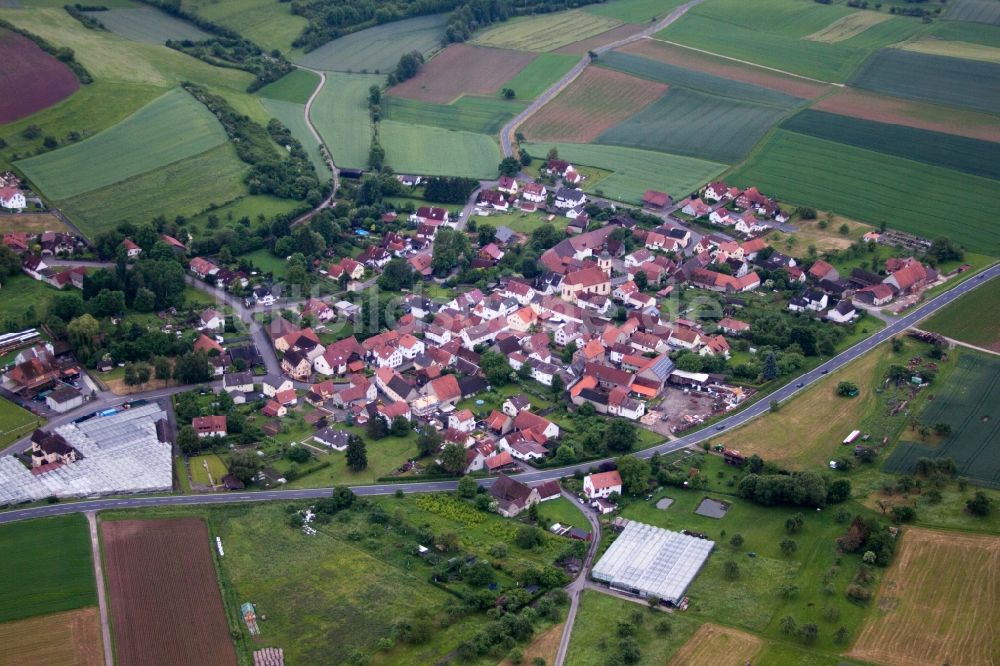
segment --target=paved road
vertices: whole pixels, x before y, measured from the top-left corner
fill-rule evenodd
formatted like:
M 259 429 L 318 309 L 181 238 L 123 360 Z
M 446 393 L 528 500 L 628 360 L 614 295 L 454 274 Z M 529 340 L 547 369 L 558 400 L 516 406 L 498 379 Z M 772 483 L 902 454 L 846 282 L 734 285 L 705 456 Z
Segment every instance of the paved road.
M 768 400 L 762 400 L 710 427 L 635 453 L 639 458 L 649 458 L 655 453 L 665 454 L 703 442 L 733 428 L 744 424 L 768 412 L 770 400 L 785 401 L 826 374 L 846 365 L 892 337 L 903 333 L 909 328 L 971 290 L 978 288 L 1000 276 L 1000 264 L 995 264 L 978 275 L 939 295 L 875 334 L 788 383 L 770 395 Z M 0 524 L 33 518 L 89 511 L 171 505 L 188 505 L 312 499 L 329 496 L 333 488 L 317 488 L 202 495 L 150 496 L 79 501 L 17 509 L 0 513 Z M 435 492 L 455 490 L 457 481 L 435 481 L 354 486 L 352 490 L 359 495 L 377 495 L 394 493 L 398 489 L 408 492 Z M 528 472 L 518 475 L 519 480 L 529 483 L 561 478 L 579 471 L 586 472 L 591 468 L 613 459 L 609 458 L 566 467 Z M 488 487 L 496 480 L 480 479 L 480 485 Z
M 313 209 L 296 219 L 291 223 L 293 227 L 308 221 L 321 210 L 332 206 L 339 187 L 339 172 L 330 149 L 325 143 L 311 120 L 311 110 L 314 102 L 326 83 L 326 75 L 323 71 L 311 69 L 295 65 L 299 68 L 317 74 L 320 78 L 320 83 L 311 94 L 305 105 L 304 112 L 304 119 L 316 143 L 324 147 L 325 158 L 332 174 L 332 188 L 329 196 Z
M 548 89 L 542 93 L 524 110 L 501 128 L 500 135 L 501 148 L 505 157 L 514 155 L 513 140 L 515 129 L 554 97 L 579 76 L 591 62 L 591 56 L 587 54 L 568 72 Z M 691 8 L 703 2 L 703 0 L 691 0 L 676 8 L 660 21 L 635 34 L 593 49 L 594 54 L 599 55 L 614 49 L 640 40 L 664 29 L 682 16 Z
M 564 625 L 555 661 L 555 666 L 563 666 L 565 661 L 582 593 L 586 586 L 588 573 L 599 546 L 601 535 L 601 526 L 597 515 L 593 510 L 578 503 L 578 498 L 563 489 L 562 495 L 582 512 L 590 523 L 592 538 L 584 562 L 578 575 L 565 589 L 570 598 L 570 605 Z

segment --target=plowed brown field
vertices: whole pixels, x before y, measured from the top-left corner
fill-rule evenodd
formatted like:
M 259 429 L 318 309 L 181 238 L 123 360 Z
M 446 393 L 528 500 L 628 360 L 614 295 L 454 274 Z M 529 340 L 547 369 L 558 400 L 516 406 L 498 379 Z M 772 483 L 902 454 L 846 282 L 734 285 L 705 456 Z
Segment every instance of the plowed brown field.
M 1000 537 L 908 528 L 903 535 L 895 560 L 885 575 L 878 596 L 878 609 L 861 632 L 849 656 L 887 666 L 937 666 L 941 664 L 956 666 L 985 666 L 1000 663 Z
M 36 666 L 101 666 L 104 662 L 98 611 L 94 606 L 77 610 L 40 616 L 28 619 L 0 624 L 0 644 L 3 648 L 0 663 Z
M 624 73 L 597 67 L 588 67 L 577 79 L 525 122 L 519 129 L 529 139 L 536 140 L 590 143 L 606 130 L 638 112 L 662 96 L 669 89 L 667 85 L 644 80 Z
M 762 641 L 755 636 L 733 629 L 709 623 L 705 623 L 695 633 L 680 649 L 669 662 L 669 666 L 741 666 L 749 662 L 762 646 Z
M 122 666 L 178 666 L 194 664 L 235 665 L 237 660 L 223 606 L 211 552 L 208 530 L 204 522 L 196 518 L 163 520 L 129 520 L 102 522 L 101 528 L 118 664 Z
M 537 54 L 510 50 L 475 46 L 464 44 L 453 44 L 427 62 L 414 77 L 389 89 L 390 94 L 421 101 L 448 104 L 463 94 L 489 95 L 497 92 L 502 85 L 512 78 L 537 57 Z
M 71 70 L 58 60 L 43 51 L 32 41 L 8 30 L 0 29 L 0 84 L 0 124 L 23 118 L 54 104 L 69 96 L 79 88 L 78 80 Z

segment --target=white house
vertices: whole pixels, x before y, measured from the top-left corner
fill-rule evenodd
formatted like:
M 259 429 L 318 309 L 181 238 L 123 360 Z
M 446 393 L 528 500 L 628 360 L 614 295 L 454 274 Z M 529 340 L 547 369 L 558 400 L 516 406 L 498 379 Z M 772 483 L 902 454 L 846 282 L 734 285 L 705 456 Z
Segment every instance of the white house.
M 19 210 L 26 208 L 26 200 L 22 191 L 15 186 L 0 187 L 0 207 Z
M 411 334 L 404 334 L 399 341 L 398 346 L 403 357 L 411 360 L 417 356 L 425 352 L 425 343 Z
M 466 433 L 472 432 L 475 428 L 475 418 L 473 414 L 470 410 L 466 409 L 452 413 L 449 417 L 448 424 L 450 428 Z
M 262 392 L 269 397 L 273 397 L 277 394 L 295 388 L 293 383 L 290 379 L 285 379 L 275 387 L 267 382 L 263 382 L 262 387 Z
M 845 323 L 850 321 L 856 317 L 857 313 L 856 309 L 849 299 L 842 299 L 835 308 L 830 309 L 827 315 L 828 319 L 837 323 Z
M 381 345 L 372 350 L 371 355 L 374 362 L 380 368 L 384 367 L 395 368 L 403 365 L 403 355 L 401 351 L 398 347 L 393 347 L 386 345 Z
M 616 469 L 612 471 L 588 475 L 584 478 L 583 489 L 585 495 L 590 499 L 599 498 L 606 498 L 613 493 L 621 494 L 622 490 L 622 482 L 620 474 Z
M 563 187 L 558 189 L 555 195 L 554 203 L 557 208 L 570 209 L 581 206 L 586 202 L 586 198 L 582 190 L 573 188 L 569 188 Z
M 253 391 L 254 384 L 252 372 L 237 372 L 223 375 L 223 383 L 224 389 L 228 392 L 235 392 L 248 393 Z
M 224 328 L 224 317 L 216 311 L 212 309 L 207 309 L 201 313 L 200 318 L 202 328 L 205 329 L 218 330 Z
M 548 192 L 545 186 L 539 183 L 526 183 L 522 189 L 521 197 L 528 201 L 536 203 L 541 203 L 546 201 Z

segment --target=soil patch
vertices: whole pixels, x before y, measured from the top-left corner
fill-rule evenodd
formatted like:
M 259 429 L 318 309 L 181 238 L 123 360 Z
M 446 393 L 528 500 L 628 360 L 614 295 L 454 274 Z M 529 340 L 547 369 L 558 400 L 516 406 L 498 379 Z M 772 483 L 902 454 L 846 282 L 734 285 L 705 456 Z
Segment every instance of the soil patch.
M 762 647 L 762 641 L 756 636 L 727 627 L 706 623 L 700 627 L 695 633 L 680 649 L 669 662 L 669 666 L 717 666 L 721 664 L 736 664 L 749 663 Z
M 538 636 L 528 645 L 523 648 L 523 659 L 520 663 L 529 664 L 538 657 L 544 659 L 546 664 L 555 664 L 559 645 L 564 627 L 562 623 L 552 627 Z M 500 662 L 499 666 L 515 666 L 509 659 Z
M 23 36 L 0 28 L 0 62 L 4 63 L 0 71 L 0 125 L 29 116 L 66 98 L 79 89 L 79 82 L 71 70 L 63 63 L 41 50 L 35 43 Z
M 463 94 L 489 95 L 497 92 L 501 86 L 512 78 L 537 57 L 535 53 L 530 53 L 462 44 L 453 44 L 427 62 L 416 76 L 389 89 L 389 94 L 416 100 L 446 104 L 451 102 Z
M 20 664 L 35 666 L 101 666 L 104 662 L 102 641 L 100 631 L 98 608 L 90 607 L 72 611 L 45 615 L 29 619 L 0 624 L 0 642 L 3 646 L 5 663 Z

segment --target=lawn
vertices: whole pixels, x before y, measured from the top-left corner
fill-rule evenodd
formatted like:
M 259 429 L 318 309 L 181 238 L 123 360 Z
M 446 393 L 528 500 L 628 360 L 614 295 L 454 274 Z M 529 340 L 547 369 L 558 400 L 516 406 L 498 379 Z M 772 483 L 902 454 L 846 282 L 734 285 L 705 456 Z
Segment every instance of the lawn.
M 487 217 L 474 215 L 469 218 L 480 223 L 490 224 L 495 227 L 506 226 L 516 232 L 520 233 L 529 234 L 538 227 L 549 224 L 560 231 L 564 231 L 570 220 L 563 216 L 557 214 L 551 222 L 546 219 L 551 215 L 547 213 L 525 213 L 514 210 L 511 214 L 494 213 Z
M 474 38 L 473 42 L 480 45 L 524 51 L 546 52 L 555 50 L 570 43 L 592 37 L 621 25 L 619 20 L 581 11 L 574 10 L 529 17 L 511 19 L 487 30 Z
M 751 154 L 747 162 L 726 178 L 739 186 L 754 185 L 782 200 L 830 211 L 872 224 L 886 223 L 891 227 L 929 237 L 946 235 L 971 250 L 988 254 L 1000 254 L 1000 244 L 989 221 L 973 216 L 957 220 L 951 203 L 955 192 L 961 192 L 964 205 L 971 210 L 989 210 L 1000 188 L 997 181 L 799 134 L 779 129 Z
M 287 213 L 296 207 L 298 203 L 292 200 L 282 199 L 269 195 L 251 195 L 247 194 L 210 211 L 206 211 L 190 218 L 186 229 L 196 237 L 204 231 L 211 234 L 213 230 L 207 228 L 208 216 L 213 215 L 219 217 L 219 228 L 227 226 L 236 229 L 240 233 L 246 233 L 246 227 L 238 223 L 241 218 L 246 217 L 251 220 L 251 225 L 259 223 L 259 216 L 263 215 L 266 221 L 277 215 Z
M 583 512 L 591 510 L 562 497 L 552 500 L 546 501 L 538 505 L 538 511 L 540 520 L 549 525 L 556 523 L 576 527 L 590 532 L 592 528 Z
M 167 40 L 182 40 L 199 41 L 212 38 L 209 34 L 201 30 L 189 22 L 173 17 L 153 7 L 136 7 L 132 8 L 118 8 L 97 12 L 87 12 L 87 14 L 98 20 L 110 31 L 123 37 L 137 41 L 163 45 Z
M 385 77 L 339 74 L 327 74 L 327 81 L 317 98 L 312 110 L 311 118 L 330 152 L 334 162 L 339 167 L 362 168 L 367 167 L 371 136 L 371 125 L 367 102 L 369 86 L 382 84 Z
M 546 155 L 551 147 L 557 147 L 561 158 L 577 164 L 597 167 L 614 172 L 595 185 L 584 184 L 585 190 L 627 203 L 638 204 L 647 188 L 663 191 L 679 196 L 693 191 L 708 182 L 725 169 L 724 165 L 694 158 L 657 152 L 614 146 L 561 143 L 557 144 L 539 143 L 529 143 L 524 146 L 531 155 Z
M 426 55 L 439 48 L 449 14 L 443 13 L 386 23 L 338 38 L 304 55 L 297 60 L 297 64 L 314 69 L 343 72 L 364 72 L 388 74 L 396 65 L 401 56 L 415 50 Z
M 81 513 L 63 517 L 49 518 L 13 523 L 0 527 L 0 559 L 4 564 L 0 578 L 0 622 L 23 619 L 39 615 L 97 605 L 90 541 L 86 519 Z M 42 570 L 46 575 L 37 575 Z
M 0 447 L 5 447 L 31 432 L 36 427 L 45 421 L 44 420 L 10 401 L 4 398 L 0 398 Z
M 526 102 L 507 100 L 496 98 L 464 95 L 452 103 L 440 104 L 419 101 L 391 95 L 387 95 L 382 98 L 381 108 L 384 119 L 409 124 L 422 125 L 487 134 L 496 134 L 505 122 L 515 116 L 527 106 Z
M 409 460 L 417 458 L 416 433 L 411 431 L 406 437 L 389 436 L 377 441 L 370 440 L 365 433 L 363 428 L 343 426 L 346 430 L 359 435 L 365 440 L 368 463 L 367 468 L 359 472 L 353 472 L 346 466 L 346 453 L 336 452 L 315 456 L 319 462 L 331 462 L 329 466 L 290 482 L 288 488 L 325 487 L 341 484 L 358 484 L 371 483 L 384 476 L 389 476 Z M 324 448 L 311 440 L 312 429 L 304 429 L 296 439 L 300 441 L 305 441 L 319 448 Z
M 670 11 L 683 4 L 683 0 L 613 0 L 609 2 L 589 6 L 584 9 L 586 12 L 619 20 L 626 23 L 645 24 L 650 23 L 655 18 L 662 18 Z
M 419 125 L 413 125 L 388 120 L 380 123 L 380 139 L 386 153 L 386 161 L 396 172 L 432 175 L 450 175 L 486 179 L 496 177 L 498 164 L 502 160 L 496 139 L 488 135 Z
M 516 75 L 501 87 L 514 90 L 518 99 L 533 99 L 546 90 L 570 70 L 581 59 L 576 56 L 551 53 L 542 53 Z
M 40 281 L 36 281 L 25 274 L 20 273 L 9 277 L 4 282 L 0 294 L 0 321 L 7 332 L 20 329 L 21 319 L 29 307 L 33 308 L 39 319 L 44 320 L 47 313 L 48 301 L 59 291 Z
M 287 269 L 287 264 L 285 260 L 275 256 L 267 248 L 263 248 L 241 256 L 241 258 L 247 259 L 263 273 L 270 273 L 277 278 L 283 278 Z
M 313 165 L 321 179 L 328 178 L 331 173 L 322 155 L 319 143 L 306 122 L 305 117 L 305 105 L 303 104 L 267 98 L 262 98 L 261 103 L 270 115 L 284 124 L 291 132 L 293 137 L 299 141 L 307 152 Z
M 214 454 L 194 456 L 188 460 L 193 483 L 205 486 L 213 485 L 221 485 L 223 479 L 228 472 L 228 468 L 219 456 Z M 210 474 L 212 481 L 208 478 Z M 207 464 L 207 471 L 205 466 Z
M 304 105 L 320 83 L 320 76 L 313 72 L 302 69 L 296 69 L 280 79 L 271 83 L 257 91 L 257 95 L 270 99 Z
M 268 50 L 277 49 L 290 56 L 292 50 L 292 41 L 303 31 L 307 24 L 307 18 L 291 14 L 290 5 L 269 0 L 182 0 L 182 8 L 214 22 L 229 28 Z
M 949 337 L 978 346 L 1000 351 L 1000 319 L 982 314 L 1000 312 L 1000 288 L 978 288 L 953 302 L 920 324 L 923 329 L 937 332 Z
M 39 156 L 20 161 L 15 164 L 50 199 L 63 200 L 102 188 L 202 153 L 227 141 L 226 133 L 213 114 L 186 92 L 179 88 L 170 91 L 117 125 L 79 143 Z
M 248 168 L 237 156 L 233 145 L 226 143 L 203 153 L 91 192 L 60 202 L 62 210 L 89 236 L 117 227 L 120 222 L 146 223 L 160 214 L 172 219 L 177 215 L 194 216 L 215 203 L 218 207 L 244 195 L 248 192 L 242 180 Z

